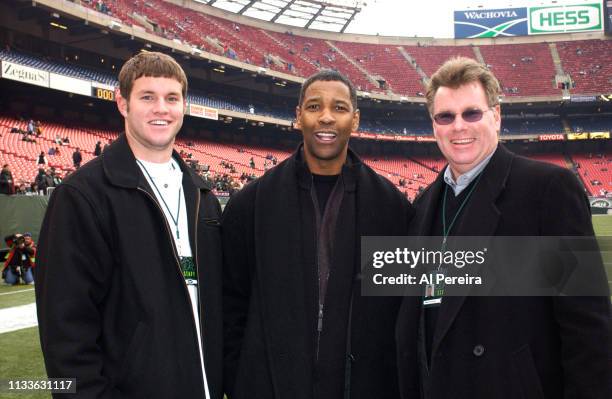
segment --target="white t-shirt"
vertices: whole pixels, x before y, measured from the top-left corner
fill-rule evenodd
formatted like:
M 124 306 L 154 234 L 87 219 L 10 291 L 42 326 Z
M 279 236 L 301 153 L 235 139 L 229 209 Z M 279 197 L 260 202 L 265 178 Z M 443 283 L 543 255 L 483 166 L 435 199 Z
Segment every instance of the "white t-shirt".
M 167 221 L 177 249 L 181 267 L 187 286 L 194 316 L 199 347 L 201 365 L 206 398 L 210 398 L 203 358 L 202 345 L 202 338 L 200 328 L 200 318 L 198 304 L 198 292 L 197 288 L 198 280 L 195 269 L 185 265 L 193 265 L 192 252 L 189 240 L 189 233 L 185 198 L 182 183 L 183 174 L 175 159 L 171 159 L 166 163 L 154 163 L 137 159 L 137 163 L 151 187 Z

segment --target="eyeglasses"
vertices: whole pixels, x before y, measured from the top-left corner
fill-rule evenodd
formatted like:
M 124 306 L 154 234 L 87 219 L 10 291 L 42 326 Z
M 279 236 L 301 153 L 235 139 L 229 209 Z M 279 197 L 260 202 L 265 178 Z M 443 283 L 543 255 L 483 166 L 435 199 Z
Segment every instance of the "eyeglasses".
M 482 118 L 484 113 L 485 112 L 491 109 L 490 108 L 485 110 L 476 109 L 472 109 L 466 110 L 461 113 L 461 118 L 465 121 L 471 123 L 479 122 Z M 439 125 L 448 125 L 454 122 L 457 114 L 449 112 L 442 112 L 433 116 L 435 123 Z

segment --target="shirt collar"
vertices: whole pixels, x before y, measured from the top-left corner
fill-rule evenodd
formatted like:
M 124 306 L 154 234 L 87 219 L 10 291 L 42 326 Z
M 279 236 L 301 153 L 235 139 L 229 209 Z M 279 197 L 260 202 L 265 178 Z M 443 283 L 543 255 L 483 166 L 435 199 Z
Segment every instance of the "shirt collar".
M 454 180 L 452 174 L 451 170 L 450 165 L 447 166 L 444 173 L 444 179 L 445 183 L 449 185 L 453 189 L 455 196 L 458 196 L 478 175 L 482 172 L 489 162 L 495 152 L 495 148 L 490 154 L 474 167 L 472 169 L 458 177 L 457 181 Z

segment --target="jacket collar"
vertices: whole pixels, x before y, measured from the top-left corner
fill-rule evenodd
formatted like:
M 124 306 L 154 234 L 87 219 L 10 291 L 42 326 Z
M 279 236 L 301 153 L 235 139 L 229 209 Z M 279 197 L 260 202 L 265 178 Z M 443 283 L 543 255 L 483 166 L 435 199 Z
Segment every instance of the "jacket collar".
M 146 180 L 136 163 L 136 159 L 128 143 L 125 133 L 119 136 L 101 155 L 104 173 L 108 179 L 112 184 L 120 187 L 129 188 L 148 187 Z M 177 152 L 173 150 L 172 156 L 179 165 L 182 171 L 187 173 L 193 183 L 198 189 L 211 190 L 210 186 L 193 171 L 182 159 Z
M 345 191 L 351 192 L 356 190 L 358 175 L 362 162 L 356 153 L 349 148 L 348 151 L 346 160 L 342 167 L 341 173 Z M 298 183 L 301 188 L 309 190 L 312 184 L 312 175 L 304 158 L 303 149 L 303 144 L 302 142 L 289 160 L 294 164 L 298 180 Z

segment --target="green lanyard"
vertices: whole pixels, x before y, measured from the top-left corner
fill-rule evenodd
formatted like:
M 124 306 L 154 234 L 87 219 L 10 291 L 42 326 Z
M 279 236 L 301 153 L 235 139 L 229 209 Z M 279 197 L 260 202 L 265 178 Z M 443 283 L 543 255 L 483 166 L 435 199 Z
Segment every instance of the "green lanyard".
M 448 187 L 449 185 L 445 183 L 444 197 L 443 199 L 442 212 L 443 234 L 442 251 L 446 250 L 447 238 L 459 215 L 468 201 L 470 197 L 475 189 L 482 175 L 482 171 L 476 179 L 476 180 L 468 193 L 462 202 L 458 210 L 452 220 L 447 229 L 446 224 L 446 207 Z
M 163 197 L 159 189 L 151 176 L 146 168 L 140 160 L 136 160 L 143 169 L 149 178 L 160 198 L 162 202 L 169 214 L 175 226 L 175 228 L 177 239 L 180 239 L 179 228 L 179 219 L 180 215 L 181 201 L 182 185 L 180 186 L 178 194 L 178 207 L 176 213 L 176 218 L 175 218 Z

